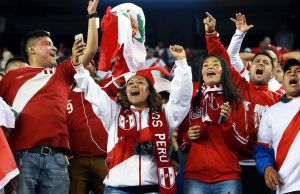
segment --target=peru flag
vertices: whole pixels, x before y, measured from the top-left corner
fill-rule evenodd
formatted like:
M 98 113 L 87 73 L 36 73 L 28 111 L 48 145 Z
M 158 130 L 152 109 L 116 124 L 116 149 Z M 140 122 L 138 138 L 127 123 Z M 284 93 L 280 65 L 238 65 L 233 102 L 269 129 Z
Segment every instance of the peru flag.
M 15 119 L 14 115 L 10 109 L 10 107 L 3 101 L 1 97 L 0 98 L 0 159 L 0 189 L 1 189 L 13 178 L 19 174 L 19 170 L 17 169 L 15 161 L 2 129 L 1 126 L 4 126 L 8 128 L 14 128 L 15 120 Z
M 112 63 L 114 63 L 113 72 L 113 76 L 117 77 L 122 74 L 131 71 L 137 71 L 146 68 L 145 62 L 146 58 L 145 39 L 145 19 L 143 11 L 140 7 L 130 3 L 125 3 L 112 8 L 108 7 L 104 16 L 101 23 L 102 35 L 100 46 L 100 55 L 99 60 L 98 69 L 102 71 L 109 71 L 112 67 Z
M 4 187 L 10 180 L 19 174 L 19 171 L 17 167 L 13 156 L 5 137 L 1 127 L 0 128 L 0 159 L 1 157 L 0 164 L 0 189 Z

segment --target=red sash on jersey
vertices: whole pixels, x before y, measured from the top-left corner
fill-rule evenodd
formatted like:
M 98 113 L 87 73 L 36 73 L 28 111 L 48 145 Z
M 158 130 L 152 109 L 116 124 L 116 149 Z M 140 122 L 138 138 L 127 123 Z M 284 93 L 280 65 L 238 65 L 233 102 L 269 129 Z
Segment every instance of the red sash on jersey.
M 279 171 L 283 163 L 292 144 L 300 129 L 300 111 L 298 111 L 296 115 L 293 118 L 285 130 L 278 145 L 276 157 L 276 163 L 278 171 Z
M 150 112 L 149 115 L 149 127 L 153 132 L 154 133 L 153 140 L 154 138 L 155 156 L 156 160 L 157 168 L 158 181 L 160 189 L 160 194 L 175 194 L 176 192 L 175 177 L 175 172 L 171 162 L 170 161 L 168 156 L 169 150 L 169 136 L 166 118 L 164 113 L 165 112 L 162 111 L 158 112 Z
M 10 180 L 19 174 L 19 170 L 17 169 L 15 161 L 11 151 L 5 137 L 1 127 L 0 128 L 0 171 L 0 189 L 4 187 Z

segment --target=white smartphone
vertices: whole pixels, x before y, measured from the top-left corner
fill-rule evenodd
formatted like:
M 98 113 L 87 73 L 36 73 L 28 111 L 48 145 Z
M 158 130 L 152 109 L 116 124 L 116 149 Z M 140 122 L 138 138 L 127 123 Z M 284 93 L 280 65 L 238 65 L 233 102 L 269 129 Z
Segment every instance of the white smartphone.
M 80 40 L 82 42 L 84 42 L 83 35 L 81 32 L 80 34 L 78 34 L 74 36 L 75 40 L 75 41 Z

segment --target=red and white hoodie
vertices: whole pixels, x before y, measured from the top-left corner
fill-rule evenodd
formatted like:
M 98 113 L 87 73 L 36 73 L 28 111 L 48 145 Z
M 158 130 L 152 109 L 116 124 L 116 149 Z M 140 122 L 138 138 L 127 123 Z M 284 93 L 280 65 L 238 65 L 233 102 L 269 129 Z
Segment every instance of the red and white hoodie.
M 240 180 L 240 169 L 237 150 L 241 149 L 247 145 L 249 136 L 247 131 L 246 122 L 246 112 L 243 104 L 241 100 L 234 102 L 230 102 L 231 109 L 228 121 L 219 122 L 221 106 L 224 104 L 224 100 L 223 89 L 221 85 L 212 87 L 204 86 L 202 88 L 202 95 L 199 102 L 194 103 L 188 115 L 181 125 L 181 129 L 187 129 L 192 126 L 199 125 L 203 131 L 200 137 L 196 140 L 192 141 L 191 148 L 187 160 L 184 175 L 185 179 L 190 179 L 208 183 L 213 183 L 228 180 Z
M 109 173 L 105 179 L 104 184 L 109 186 L 118 187 L 152 185 L 158 184 L 156 160 L 153 156 L 135 155 L 128 155 L 127 149 L 126 145 L 118 146 L 118 142 L 122 142 L 118 136 L 118 118 L 122 107 L 114 101 L 113 102 L 102 89 L 96 84 L 87 71 L 82 68 L 78 68 L 75 77 L 79 87 L 85 92 L 85 98 L 92 103 L 94 112 L 101 120 L 105 128 L 108 132 L 108 142 L 107 149 L 108 155 L 113 156 L 113 158 L 108 158 L 109 161 L 114 163 L 114 167 L 110 168 Z M 186 60 L 175 61 L 176 66 L 174 73 L 174 77 L 171 83 L 171 91 L 169 101 L 164 107 L 164 111 L 166 118 L 169 132 L 173 131 L 182 121 L 189 111 L 192 94 L 192 78 L 191 69 L 187 64 Z M 148 120 L 149 109 L 147 108 L 140 112 L 135 109 L 132 105 L 131 109 L 134 114 L 138 131 L 144 131 L 145 137 L 147 140 L 149 137 L 149 118 Z
M 262 115 L 270 105 L 271 106 L 279 101 L 281 95 L 277 93 L 273 92 L 268 89 L 268 84 L 262 85 L 257 85 L 250 81 L 249 82 L 238 73 L 233 67 L 226 49 L 222 44 L 220 40 L 219 36 L 217 32 L 210 35 L 206 35 L 206 40 L 208 53 L 213 53 L 218 55 L 224 58 L 229 65 L 230 69 L 231 79 L 236 86 L 238 88 L 244 99 L 245 110 L 247 111 L 248 129 L 250 136 L 249 140 L 245 149 L 244 149 L 239 153 L 240 159 L 245 161 L 244 165 L 256 165 L 252 157 L 253 153 L 253 149 L 256 144 L 257 140 L 257 133 L 259 125 Z

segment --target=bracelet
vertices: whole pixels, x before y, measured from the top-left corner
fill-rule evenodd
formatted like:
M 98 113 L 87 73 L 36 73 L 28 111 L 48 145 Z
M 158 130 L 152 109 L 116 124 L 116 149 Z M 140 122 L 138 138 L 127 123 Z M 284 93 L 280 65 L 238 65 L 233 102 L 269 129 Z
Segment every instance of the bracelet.
M 83 66 L 82 62 L 80 62 L 76 64 L 72 61 L 74 60 L 71 60 L 71 62 L 74 68 L 76 69 L 80 67 L 81 66 Z
M 216 31 L 211 32 L 207 32 L 206 30 L 206 35 L 211 35 L 216 33 Z
M 89 14 L 87 16 L 88 19 L 92 18 L 96 17 L 94 18 L 98 18 L 98 13 L 96 12 Z

